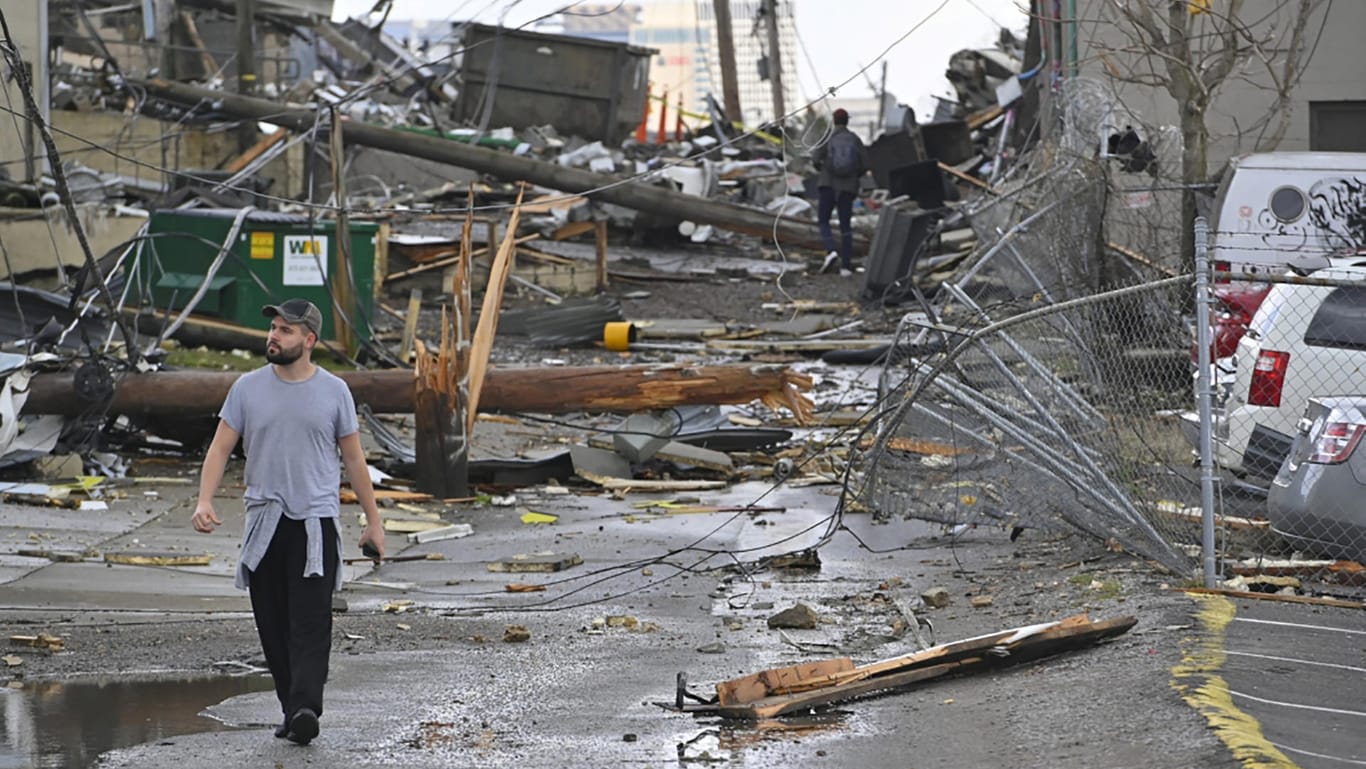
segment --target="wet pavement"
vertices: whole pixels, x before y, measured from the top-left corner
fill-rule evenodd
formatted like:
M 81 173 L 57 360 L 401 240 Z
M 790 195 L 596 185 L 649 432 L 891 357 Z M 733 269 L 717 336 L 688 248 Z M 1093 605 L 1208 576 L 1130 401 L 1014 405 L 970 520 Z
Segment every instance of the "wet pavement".
M 320 738 L 305 749 L 270 736 L 280 711 L 269 690 L 208 690 L 205 683 L 177 684 L 155 699 L 173 704 L 181 720 L 84 740 L 74 753 L 63 721 L 31 714 L 67 711 L 70 698 L 52 710 L 29 689 L 6 692 L 6 766 L 78 766 L 106 749 L 101 766 L 182 769 L 231 766 L 557 767 L 566 765 L 795 767 L 800 766 L 928 767 L 1037 766 L 1069 768 L 1237 766 L 1233 753 L 1171 686 L 1192 637 L 1210 638 L 1192 618 L 1198 603 L 1160 588 L 1163 577 L 1125 560 L 1114 567 L 1124 589 L 1119 600 L 1095 601 L 1055 566 L 1073 556 L 1031 534 L 1012 544 L 1006 532 L 985 527 L 950 540 L 938 526 L 904 520 L 875 526 L 865 514 L 832 521 L 837 487 L 777 488 L 752 481 L 693 495 L 712 505 L 761 504 L 785 509 L 770 513 L 660 513 L 635 504 L 674 495 L 557 494 L 541 487 L 518 490 L 515 506 L 452 509 L 443 518 L 474 527 L 468 538 L 410 546 L 402 535 L 389 535 L 390 554 L 434 554 L 443 559 L 348 567 Z M 186 633 L 217 633 L 215 620 L 249 628 L 246 595 L 230 587 L 242 522 L 239 502 L 223 498 L 224 528 L 208 537 L 189 529 L 191 486 L 164 486 L 152 501 L 131 494 L 101 513 L 0 505 L 0 536 L 14 543 L 40 539 L 73 547 L 212 555 L 209 566 L 167 568 L 6 557 L 0 609 L 31 624 L 4 626 L 9 634 L 48 627 L 55 617 L 102 618 L 111 636 L 140 624 L 180 623 Z M 940 643 L 1088 609 L 1098 619 L 1133 613 L 1140 625 L 1111 643 L 1010 670 L 941 681 L 888 696 L 848 703 L 821 719 L 743 725 L 667 712 L 654 703 L 674 700 L 676 674 L 684 671 L 698 693 L 717 681 L 801 660 L 849 654 L 862 662 L 910 651 L 913 641 L 892 631 L 893 613 L 875 611 L 870 597 L 900 583 L 907 598 L 932 585 L 946 585 L 954 598 L 950 608 L 927 613 Z M 1268 739 L 1306 751 L 1352 756 L 1354 716 L 1233 698 L 1236 705 L 1259 719 Z M 1290 653 L 1297 641 L 1268 634 L 1294 628 L 1235 620 L 1217 638 L 1223 649 L 1361 667 L 1359 636 L 1347 631 L 1346 659 Z M 1262 699 L 1359 711 L 1352 703 L 1328 705 L 1324 676 L 1285 674 L 1286 686 L 1269 695 L 1263 674 L 1228 655 L 1228 688 Z M 822 543 L 820 570 L 715 571 L 763 556 Z M 487 564 L 530 553 L 574 553 L 584 563 L 553 575 L 490 572 Z M 773 631 L 765 619 L 799 600 L 816 608 L 823 620 L 815 630 Z M 395 643 L 419 623 L 446 648 Z M 358 507 L 346 505 L 342 517 L 348 551 L 359 532 Z M 123 719 L 109 706 L 104 720 L 89 735 L 113 734 Z M 511 623 L 526 626 L 530 641 L 505 644 L 502 631 Z M 1329 730 L 1309 743 L 1290 739 L 1312 721 Z M 233 654 L 257 655 L 249 630 L 241 630 Z M 1287 619 L 1322 626 L 1302 607 L 1285 607 Z M 98 666 L 101 652 L 88 645 L 67 652 Z M 526 510 L 557 516 L 555 524 L 524 524 Z M 968 607 L 970 595 L 991 594 L 995 604 L 984 611 Z M 1362 628 L 1361 612 L 1342 612 L 1344 628 Z M 545 587 L 543 592 L 508 593 L 510 582 Z M 72 681 L 30 680 L 26 687 L 71 687 Z M 177 659 L 160 657 L 158 668 L 177 670 Z
M 42 769 L 83 769 L 94 765 L 100 755 L 110 750 L 163 740 L 187 734 L 220 731 L 231 727 L 204 714 L 205 709 L 232 697 L 273 687 L 268 676 L 257 674 L 231 675 L 90 676 L 74 680 L 33 682 L 18 688 L 0 688 L 0 767 Z

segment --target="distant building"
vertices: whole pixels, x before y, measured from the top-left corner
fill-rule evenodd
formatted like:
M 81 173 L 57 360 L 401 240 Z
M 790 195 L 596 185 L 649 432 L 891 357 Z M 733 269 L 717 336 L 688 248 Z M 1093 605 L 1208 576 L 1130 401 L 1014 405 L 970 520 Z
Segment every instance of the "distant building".
M 559 15 L 559 34 L 587 37 L 615 43 L 630 43 L 630 29 L 637 21 L 642 7 L 637 4 L 603 3 L 582 3 L 573 6 L 573 10 Z
M 668 88 L 670 105 L 677 104 L 680 94 L 686 109 L 706 114 L 706 96 L 712 93 L 720 104 L 723 100 L 714 11 L 711 0 L 659 0 L 641 5 L 639 15 L 629 31 L 631 44 L 655 48 L 660 51 L 652 63 L 651 76 L 657 94 Z M 769 81 L 760 77 L 760 62 L 767 53 L 767 34 L 761 0 L 732 0 L 730 4 L 738 83 L 742 115 L 729 117 L 756 126 L 774 119 L 772 94 Z M 780 53 L 783 68 L 785 106 L 790 111 L 801 105 L 796 52 L 798 47 L 794 13 L 790 0 L 779 0 L 778 4 Z

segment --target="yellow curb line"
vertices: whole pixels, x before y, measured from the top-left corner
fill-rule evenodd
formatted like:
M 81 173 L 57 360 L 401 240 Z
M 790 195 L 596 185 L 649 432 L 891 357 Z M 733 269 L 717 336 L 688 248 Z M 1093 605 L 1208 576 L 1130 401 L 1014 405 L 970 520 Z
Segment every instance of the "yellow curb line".
M 1200 607 L 1195 615 L 1202 631 L 1198 636 L 1183 639 L 1184 654 L 1181 663 L 1172 667 L 1170 685 L 1182 696 L 1183 700 L 1206 718 L 1209 726 L 1242 765 L 1248 769 L 1299 769 L 1298 765 L 1266 739 L 1257 720 L 1239 709 L 1232 701 L 1226 681 L 1220 674 L 1226 659 L 1224 646 L 1226 626 L 1232 621 L 1236 612 L 1234 602 L 1221 596 L 1188 594 Z

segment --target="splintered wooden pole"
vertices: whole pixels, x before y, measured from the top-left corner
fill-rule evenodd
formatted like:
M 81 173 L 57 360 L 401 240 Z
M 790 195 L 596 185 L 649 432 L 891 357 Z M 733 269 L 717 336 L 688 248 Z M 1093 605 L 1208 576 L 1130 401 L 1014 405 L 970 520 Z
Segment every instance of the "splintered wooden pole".
M 345 183 L 345 156 L 342 124 L 338 110 L 334 106 L 330 111 L 331 127 L 329 138 L 334 203 L 336 207 L 334 266 L 329 277 L 332 289 L 335 336 L 349 355 L 355 356 L 359 348 L 359 341 L 355 326 L 357 305 L 353 298 L 351 272 L 351 249 L 347 195 Z
M 411 362 L 413 357 L 413 346 L 421 308 L 422 292 L 419 288 L 411 290 L 400 343 L 400 359 L 404 364 Z
M 469 326 L 470 294 L 471 231 L 473 223 L 474 190 L 471 186 L 457 264 L 451 287 L 452 295 L 451 312 L 442 311 L 440 347 L 434 356 L 429 354 L 420 340 L 416 342 L 418 351 L 415 400 L 417 483 L 418 490 L 445 498 L 468 496 L 469 443 L 473 428 L 473 407 L 469 392 L 470 330 Z M 410 307 L 410 318 L 416 317 L 416 311 Z
M 468 444 L 464 416 L 455 382 L 450 335 L 447 331 L 448 315 L 443 311 L 443 328 L 441 346 L 435 354 L 430 353 L 420 339 L 417 344 L 414 410 L 416 433 L 415 445 L 417 490 L 441 498 L 468 497 Z
M 478 325 L 474 333 L 470 354 L 469 373 L 469 395 L 467 417 L 467 429 L 472 432 L 474 419 L 479 403 L 498 320 L 505 286 L 515 246 L 515 238 L 525 186 L 521 186 L 504 235 L 497 254 L 492 264 L 484 296 Z
M 464 415 L 466 432 L 472 439 L 475 413 L 475 403 L 471 401 L 470 378 L 472 343 L 471 316 L 472 301 L 471 294 L 471 275 L 473 255 L 472 231 L 474 225 L 475 187 L 472 182 L 468 188 L 466 217 L 462 229 L 458 260 L 452 286 L 453 304 L 456 313 L 455 326 L 457 345 L 457 377 L 460 402 L 467 407 Z M 489 246 L 494 242 L 496 223 L 492 221 L 488 222 Z

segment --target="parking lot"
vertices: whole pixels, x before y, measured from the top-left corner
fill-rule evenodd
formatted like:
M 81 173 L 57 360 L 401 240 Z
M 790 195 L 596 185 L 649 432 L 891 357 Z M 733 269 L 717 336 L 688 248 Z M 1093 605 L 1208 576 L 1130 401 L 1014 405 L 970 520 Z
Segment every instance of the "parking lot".
M 1359 609 L 1350 609 L 1219 599 L 1206 603 L 1201 617 L 1208 631 L 1222 626 L 1222 664 L 1207 679 L 1198 696 L 1200 708 L 1244 765 L 1271 766 L 1296 766 L 1308 769 L 1366 765 L 1366 706 L 1366 615 Z M 1226 688 L 1226 696 L 1220 690 L 1220 681 Z

